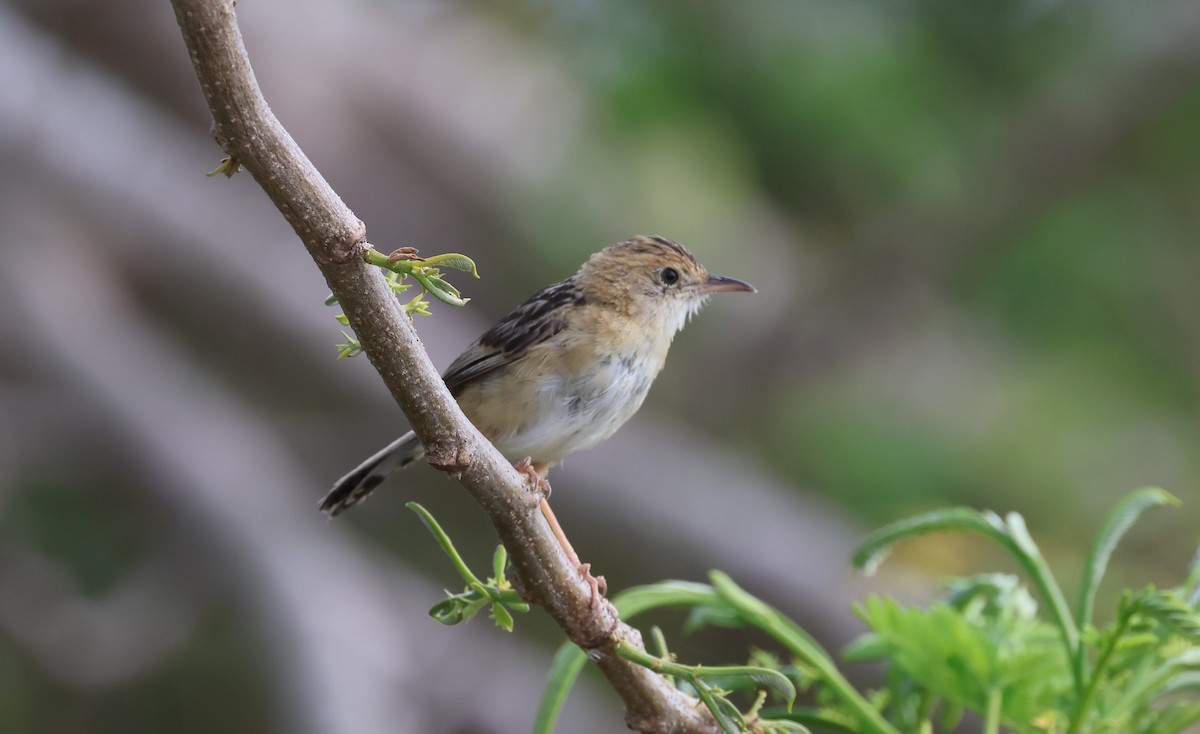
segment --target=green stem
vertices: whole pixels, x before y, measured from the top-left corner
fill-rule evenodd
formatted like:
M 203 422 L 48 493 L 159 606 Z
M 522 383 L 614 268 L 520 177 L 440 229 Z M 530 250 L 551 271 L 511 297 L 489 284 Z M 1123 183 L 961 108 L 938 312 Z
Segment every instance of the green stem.
M 407 260 L 389 260 L 388 255 L 371 248 L 364 250 L 363 257 L 364 261 L 369 264 L 377 266 L 393 272 L 404 274 L 410 274 L 414 265 L 419 261 Z
M 435 537 L 445 552 L 450 558 L 457 571 L 467 584 L 485 597 L 489 596 L 484 585 L 473 573 L 457 551 L 451 540 L 434 518 L 424 507 L 415 502 L 407 502 L 406 507 L 417 513 L 421 520 Z
M 918 734 L 932 734 L 933 729 L 931 720 L 932 716 L 932 712 L 935 702 L 935 698 L 929 690 L 925 690 L 921 693 L 918 711 Z
M 724 574 L 715 571 L 710 573 L 710 578 L 717 593 L 724 601 L 734 607 L 743 619 L 766 632 L 783 644 L 808 664 L 817 670 L 822 680 L 832 693 L 848 707 L 860 723 L 864 734 L 900 734 L 843 676 L 825 650 L 807 633 L 784 615 L 742 589 Z
M 1082 694 L 1084 683 L 1083 663 L 1081 653 L 1080 633 L 1065 597 L 1040 550 L 1029 534 L 1022 517 L 1015 513 L 1010 513 L 1006 519 L 1007 531 L 1000 534 L 1003 541 L 1029 574 L 1038 588 L 1041 596 L 1048 604 L 1058 627 L 1068 660 L 1072 662 L 1072 670 L 1076 694 Z
M 1117 628 L 1109 639 L 1097 658 L 1095 666 L 1072 714 L 1067 734 L 1077 734 L 1081 731 L 1087 712 L 1110 659 L 1116 649 L 1117 642 L 1124 633 L 1131 621 L 1133 615 L 1124 615 Z
M 791 680 L 778 671 L 756 666 L 707 666 L 682 664 L 668 658 L 657 657 L 622 639 L 616 644 L 615 652 L 621 657 L 665 676 L 675 676 L 698 687 L 701 681 L 715 682 L 719 688 L 726 688 L 732 685 L 736 688 L 740 682 L 747 682 L 759 689 L 767 688 L 779 695 L 792 705 L 796 696 L 796 690 Z
M 984 734 L 998 734 L 1002 700 L 1002 694 L 999 688 L 994 688 L 989 691 L 984 729 Z

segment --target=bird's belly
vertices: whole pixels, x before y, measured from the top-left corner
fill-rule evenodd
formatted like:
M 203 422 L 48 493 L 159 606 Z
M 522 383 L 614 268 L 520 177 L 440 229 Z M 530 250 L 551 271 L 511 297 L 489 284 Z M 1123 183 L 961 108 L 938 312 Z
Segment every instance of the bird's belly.
M 629 419 L 640 407 L 661 365 L 657 360 L 614 359 L 587 374 L 567 377 L 540 378 L 530 397 L 536 408 L 531 412 L 535 416 L 507 435 L 494 436 L 493 442 L 506 457 L 515 460 L 528 456 L 539 462 L 557 464 L 567 455 L 591 447 L 608 437 Z

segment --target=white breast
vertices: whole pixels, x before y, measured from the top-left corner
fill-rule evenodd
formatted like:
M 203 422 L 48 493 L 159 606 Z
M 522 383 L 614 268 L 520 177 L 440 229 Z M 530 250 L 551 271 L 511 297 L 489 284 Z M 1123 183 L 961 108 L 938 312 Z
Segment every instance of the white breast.
M 536 461 L 557 464 L 567 455 L 593 446 L 613 433 L 639 409 L 662 365 L 662 359 L 652 356 L 638 359 L 630 357 L 612 357 L 601 362 L 588 374 L 567 377 L 543 378 L 538 390 L 538 418 L 513 434 L 495 439 L 495 445 L 507 457 L 515 461 L 528 455 Z

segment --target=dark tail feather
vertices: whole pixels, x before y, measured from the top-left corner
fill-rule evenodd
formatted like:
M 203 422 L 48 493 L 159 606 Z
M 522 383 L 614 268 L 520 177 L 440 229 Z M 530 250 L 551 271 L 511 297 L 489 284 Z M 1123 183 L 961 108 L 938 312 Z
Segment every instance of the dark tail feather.
M 320 509 L 331 516 L 335 516 L 360 502 L 391 474 L 422 458 L 425 450 L 413 432 L 409 432 L 369 458 L 349 473 L 337 481 L 334 486 L 321 501 Z

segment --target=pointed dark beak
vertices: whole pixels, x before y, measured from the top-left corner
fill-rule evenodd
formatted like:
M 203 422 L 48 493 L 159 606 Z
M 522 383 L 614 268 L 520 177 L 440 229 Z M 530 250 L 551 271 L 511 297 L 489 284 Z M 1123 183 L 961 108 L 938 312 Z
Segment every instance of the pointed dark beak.
M 711 275 L 699 288 L 703 293 L 722 292 L 747 292 L 754 293 L 758 290 L 749 283 L 736 279 L 728 277 L 715 275 Z

